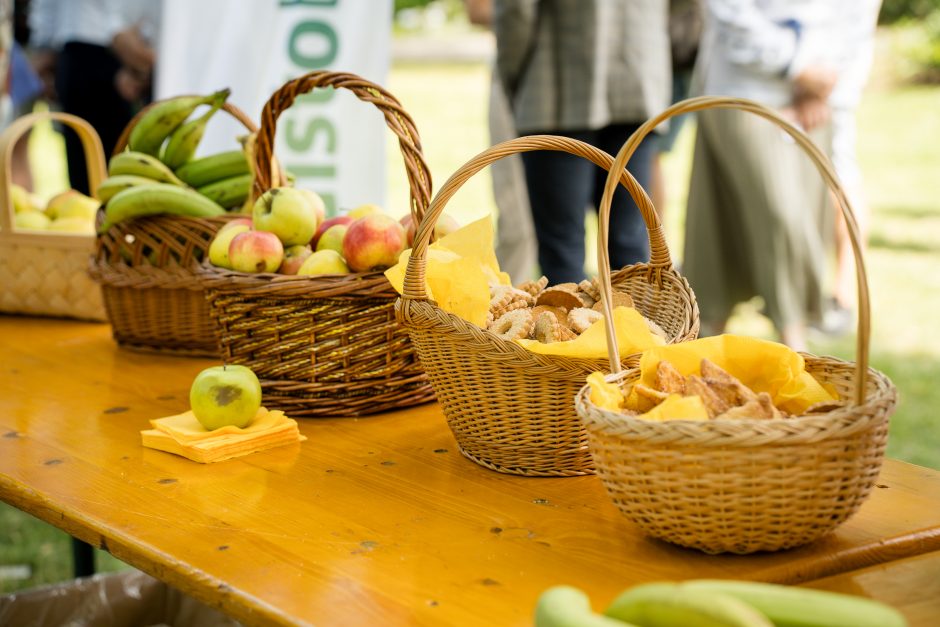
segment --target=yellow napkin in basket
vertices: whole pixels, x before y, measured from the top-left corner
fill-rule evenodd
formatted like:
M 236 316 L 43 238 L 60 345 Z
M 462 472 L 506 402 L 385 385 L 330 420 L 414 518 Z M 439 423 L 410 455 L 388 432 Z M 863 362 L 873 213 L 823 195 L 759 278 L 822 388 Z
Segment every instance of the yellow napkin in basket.
M 304 436 L 300 435 L 296 421 L 285 416 L 283 412 L 277 410 L 271 411 L 261 407 L 251 424 L 244 428 L 228 426 L 209 431 L 202 426 L 191 411 L 150 421 L 153 429 L 141 431 L 143 446 L 176 454 L 201 463 L 216 462 L 291 443 L 306 440 Z
M 491 216 L 487 216 L 453 232 L 431 244 L 427 250 L 425 276 L 425 289 L 429 299 L 435 301 L 442 309 L 478 326 L 484 326 L 489 308 L 490 283 L 506 285 L 511 283 L 508 275 L 500 271 L 493 248 L 493 225 Z M 399 294 L 403 292 L 404 278 L 411 250 L 403 252 L 397 264 L 386 270 L 385 275 Z
M 703 358 L 707 358 L 737 378 L 745 385 L 757 393 L 767 392 L 777 407 L 791 414 L 800 415 L 810 406 L 818 402 L 837 400 L 837 396 L 834 391 L 823 386 L 806 370 L 803 357 L 783 344 L 745 336 L 726 334 L 697 340 L 652 348 L 644 352 L 640 362 L 641 376 L 640 381 L 649 386 L 654 387 L 656 367 L 661 360 L 668 360 L 685 376 L 692 374 L 700 374 L 700 365 Z M 629 397 L 624 406 L 635 406 Z
M 600 319 L 573 340 L 545 344 L 536 340 L 520 339 L 514 340 L 527 349 L 535 353 L 570 357 L 603 359 L 608 357 L 606 330 L 604 320 Z M 621 358 L 658 346 L 665 345 L 665 339 L 651 332 L 645 318 L 634 308 L 619 306 L 614 309 L 614 322 L 619 354 Z

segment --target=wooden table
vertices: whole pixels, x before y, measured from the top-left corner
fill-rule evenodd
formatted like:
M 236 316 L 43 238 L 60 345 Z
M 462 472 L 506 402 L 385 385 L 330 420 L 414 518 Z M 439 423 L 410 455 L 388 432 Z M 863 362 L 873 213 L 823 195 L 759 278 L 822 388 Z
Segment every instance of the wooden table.
M 185 411 L 192 377 L 213 361 L 140 354 L 117 348 L 106 325 L 0 316 L 0 498 L 249 624 L 528 625 L 537 595 L 552 584 L 569 583 L 589 591 L 596 607 L 602 607 L 626 586 L 643 581 L 700 577 L 730 577 L 796 583 L 940 550 L 940 472 L 888 459 L 877 488 L 857 515 L 829 536 L 809 546 L 786 552 L 748 556 L 710 556 L 646 539 L 610 504 L 597 477 L 546 479 L 501 475 L 477 465 L 461 456 L 436 404 L 359 419 L 301 419 L 306 442 L 207 466 L 141 447 L 139 433 L 150 419 Z

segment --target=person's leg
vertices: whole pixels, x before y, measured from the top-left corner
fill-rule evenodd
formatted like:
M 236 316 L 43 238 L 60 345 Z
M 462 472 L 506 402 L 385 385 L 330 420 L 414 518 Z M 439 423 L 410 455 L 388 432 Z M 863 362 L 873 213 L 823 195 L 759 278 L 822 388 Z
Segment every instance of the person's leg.
M 632 197 L 622 186 L 618 187 L 612 199 L 610 219 L 608 248 L 611 267 L 615 270 L 632 264 L 649 260 L 649 239 L 647 227 Z M 644 189 L 649 190 L 652 177 L 652 165 L 656 150 L 657 136 L 648 136 L 640 145 L 627 164 L 627 169 Z M 614 156 L 639 125 L 616 124 L 606 127 L 598 132 L 597 147 Z M 607 171 L 594 167 L 593 206 L 599 206 L 607 177 Z
M 106 156 L 110 155 L 123 129 L 133 116 L 132 106 L 118 95 L 114 86 L 114 77 L 119 67 L 119 62 L 107 48 L 85 44 L 67 43 L 61 53 L 57 72 L 56 85 L 63 110 L 84 119 L 95 128 L 101 139 Z M 88 194 L 87 172 L 83 148 L 76 134 L 66 128 L 65 139 L 71 187 Z
M 585 210 L 591 199 L 595 164 L 581 157 L 564 152 L 552 151 L 535 151 L 522 154 L 533 222 L 538 244 L 538 259 L 541 271 L 548 279 L 550 285 L 567 282 L 578 282 L 584 278 L 584 226 Z M 565 135 L 590 143 L 593 134 L 589 132 L 572 132 Z

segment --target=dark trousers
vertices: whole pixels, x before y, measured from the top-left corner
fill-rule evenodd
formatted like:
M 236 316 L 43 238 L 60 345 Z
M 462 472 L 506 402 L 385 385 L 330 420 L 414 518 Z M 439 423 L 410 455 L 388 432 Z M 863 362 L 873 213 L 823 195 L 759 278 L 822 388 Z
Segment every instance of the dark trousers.
M 59 56 L 56 74 L 56 88 L 63 111 L 83 118 L 93 126 L 101 138 L 106 157 L 109 157 L 121 133 L 134 114 L 134 107 L 117 93 L 113 83 L 121 64 L 107 47 L 69 41 L 64 47 Z M 84 153 L 79 137 L 70 129 L 65 128 L 64 132 L 70 182 L 71 186 L 85 194 L 89 193 Z
M 596 212 L 603 194 L 607 171 L 580 156 L 554 151 L 522 152 L 531 208 L 538 245 L 538 259 L 541 271 L 548 279 L 550 285 L 566 282 L 578 282 L 584 278 L 585 244 L 584 218 L 587 207 L 592 206 Z M 649 261 L 648 233 L 640 212 L 627 191 L 619 185 L 612 199 L 608 248 L 612 268 L 616 270 L 633 263 Z M 594 131 L 548 132 L 544 134 L 564 135 L 592 145 L 614 156 L 638 125 L 616 124 Z M 644 188 L 648 190 L 651 172 L 651 161 L 655 151 L 655 140 L 647 136 L 628 163 L 627 168 Z

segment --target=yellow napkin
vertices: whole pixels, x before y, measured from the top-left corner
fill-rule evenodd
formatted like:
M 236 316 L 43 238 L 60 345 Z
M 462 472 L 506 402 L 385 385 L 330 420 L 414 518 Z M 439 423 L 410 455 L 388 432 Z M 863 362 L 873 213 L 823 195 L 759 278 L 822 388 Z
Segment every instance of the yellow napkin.
M 656 367 L 661 360 L 668 360 L 685 376 L 700 373 L 701 359 L 707 358 L 730 373 L 755 392 L 767 392 L 777 407 L 791 414 L 800 415 L 810 406 L 818 402 L 836 400 L 837 396 L 831 388 L 827 389 L 805 370 L 803 357 L 783 344 L 744 336 L 726 334 L 671 345 L 655 347 L 644 352 L 640 363 L 642 384 L 654 386 Z M 629 398 L 625 406 L 632 406 Z
M 269 411 L 262 406 L 250 425 L 244 428 L 228 426 L 210 431 L 204 428 L 190 411 L 177 415 L 151 420 L 152 429 L 141 431 L 142 443 L 146 447 L 176 454 L 201 463 L 212 463 L 295 442 L 305 441 L 305 437 L 300 435 L 296 421 L 288 418 L 280 411 Z
M 541 354 L 586 358 L 608 358 L 606 331 L 603 318 L 595 322 L 574 340 L 544 344 L 536 340 L 519 339 L 515 341 L 530 351 Z M 651 348 L 664 345 L 666 340 L 651 332 L 645 319 L 636 309 L 621 306 L 614 309 L 614 323 L 618 345 L 618 351 L 621 358 L 644 351 Z
M 709 419 L 707 411 L 699 395 L 683 396 L 676 394 L 671 394 L 664 400 L 647 412 L 639 416 L 639 418 L 656 421 L 673 420 L 692 420 L 703 421 Z
M 623 396 L 619 388 L 616 384 L 607 382 L 602 372 L 592 372 L 587 378 L 587 382 L 590 387 L 590 401 L 596 406 L 602 409 L 613 411 L 618 411 L 622 408 Z
M 493 225 L 491 216 L 486 216 L 436 241 L 428 247 L 425 274 L 425 288 L 428 298 L 436 302 L 442 309 L 478 326 L 484 326 L 489 308 L 490 284 L 511 285 L 509 276 L 499 270 L 493 247 Z M 399 294 L 403 291 L 404 278 L 411 250 L 403 252 L 397 264 L 386 270 L 385 275 Z

